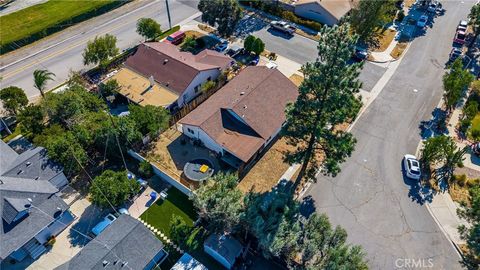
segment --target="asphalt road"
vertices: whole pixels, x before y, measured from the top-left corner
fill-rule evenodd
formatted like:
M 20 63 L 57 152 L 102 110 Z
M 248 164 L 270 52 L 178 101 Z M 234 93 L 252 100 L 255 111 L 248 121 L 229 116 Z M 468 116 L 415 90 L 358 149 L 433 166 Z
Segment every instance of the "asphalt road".
M 117 46 L 122 50 L 133 46 L 144 40 L 135 32 L 137 19 L 144 17 L 153 18 L 161 24 L 163 29 L 168 28 L 165 1 L 146 1 L 138 1 L 83 23 L 79 24 L 31 46 L 19 50 L 1 57 L 0 75 L 3 79 L 0 84 L 0 89 L 14 84 L 24 89 L 28 97 L 32 98 L 39 95 L 38 91 L 33 87 L 33 70 L 46 68 L 56 74 L 56 79 L 48 84 L 46 88 L 51 88 L 67 80 L 70 69 L 77 71 L 86 68 L 83 64 L 82 53 L 88 41 L 93 39 L 96 35 L 112 34 L 117 37 Z M 172 26 L 185 20 L 192 19 L 199 15 L 196 5 L 196 1 L 181 1 L 169 0 L 172 22 Z
M 413 269 L 404 266 L 408 259 L 422 262 L 421 267 L 413 267 L 417 269 L 460 269 L 459 257 L 447 239 L 442 233 L 425 206 L 425 199 L 418 196 L 418 188 L 414 182 L 403 177 L 401 164 L 404 153 L 414 153 L 420 140 L 418 125 L 421 120 L 430 119 L 430 114 L 442 97 L 442 85 L 441 78 L 444 72 L 444 65 L 448 58 L 456 26 L 459 20 L 465 18 L 474 2 L 470 1 L 444 1 L 445 15 L 436 19 L 431 29 L 414 41 L 396 72 L 379 95 L 356 123 L 352 131 L 358 141 L 355 152 L 342 167 L 342 172 L 335 178 L 319 176 L 318 182 L 311 187 L 305 196 L 310 198 L 317 211 L 327 213 L 333 223 L 340 225 L 346 229 L 351 243 L 362 245 L 368 254 L 367 258 L 372 269 Z

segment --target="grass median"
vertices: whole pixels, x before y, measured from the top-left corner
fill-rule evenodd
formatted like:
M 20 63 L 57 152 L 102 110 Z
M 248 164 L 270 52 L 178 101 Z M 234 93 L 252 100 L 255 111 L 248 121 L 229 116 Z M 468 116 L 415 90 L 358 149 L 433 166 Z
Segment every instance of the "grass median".
M 107 12 L 130 1 L 128 0 L 93 0 L 89 1 L 81 0 L 72 0 L 68 1 L 62 0 L 50 0 L 47 2 L 32 6 L 4 16 L 0 16 L 0 50 L 2 54 L 33 42 L 37 40 L 66 28 L 72 25 Z

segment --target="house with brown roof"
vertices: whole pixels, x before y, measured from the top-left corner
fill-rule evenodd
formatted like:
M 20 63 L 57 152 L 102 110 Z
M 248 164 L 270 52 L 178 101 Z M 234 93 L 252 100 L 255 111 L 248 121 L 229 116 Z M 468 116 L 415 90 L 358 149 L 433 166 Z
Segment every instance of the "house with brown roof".
M 122 89 L 119 92 L 123 95 L 139 105 L 148 104 L 166 107 L 174 98 L 179 108 L 201 94 L 200 89 L 202 84 L 209 80 L 215 80 L 222 72 L 230 67 L 235 62 L 232 58 L 218 52 L 206 49 L 195 55 L 188 52 L 182 52 L 174 45 L 162 42 L 147 42 L 139 45 L 137 51 L 125 61 L 125 67 L 128 71 L 120 71 L 121 78 L 117 78 Z
M 201 141 L 205 147 L 219 154 L 222 160 L 236 168 L 242 168 L 251 161 L 277 136 L 286 120 L 284 111 L 288 103 L 294 102 L 298 95 L 298 88 L 286 77 L 280 71 L 262 66 L 252 66 L 245 69 L 238 75 L 198 107 L 179 121 L 177 128 L 185 135 L 196 141 Z
M 355 2 L 354 0 L 300 0 L 294 4 L 294 10 L 295 14 L 301 17 L 316 21 L 323 24 L 329 25 L 333 25 L 338 23 L 342 17 L 346 15 L 354 6 Z

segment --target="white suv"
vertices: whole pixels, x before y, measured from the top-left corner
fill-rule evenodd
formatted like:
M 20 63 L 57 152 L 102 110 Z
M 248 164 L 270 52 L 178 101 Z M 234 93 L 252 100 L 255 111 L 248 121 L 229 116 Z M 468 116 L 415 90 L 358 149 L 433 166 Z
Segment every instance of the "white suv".
M 404 156 L 404 167 L 406 174 L 407 177 L 412 179 L 419 180 L 421 176 L 420 165 L 420 164 L 416 157 L 412 155 L 408 154 Z

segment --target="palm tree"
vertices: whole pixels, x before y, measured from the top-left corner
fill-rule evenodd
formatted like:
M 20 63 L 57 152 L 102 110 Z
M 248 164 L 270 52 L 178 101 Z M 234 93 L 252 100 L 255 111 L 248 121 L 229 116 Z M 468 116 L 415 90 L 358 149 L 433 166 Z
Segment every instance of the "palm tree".
M 45 93 L 44 92 L 46 85 L 47 82 L 51 80 L 53 80 L 53 78 L 55 75 L 55 74 L 45 69 L 43 70 L 36 70 L 33 72 L 34 80 L 34 87 L 39 90 L 42 97 L 45 97 Z

